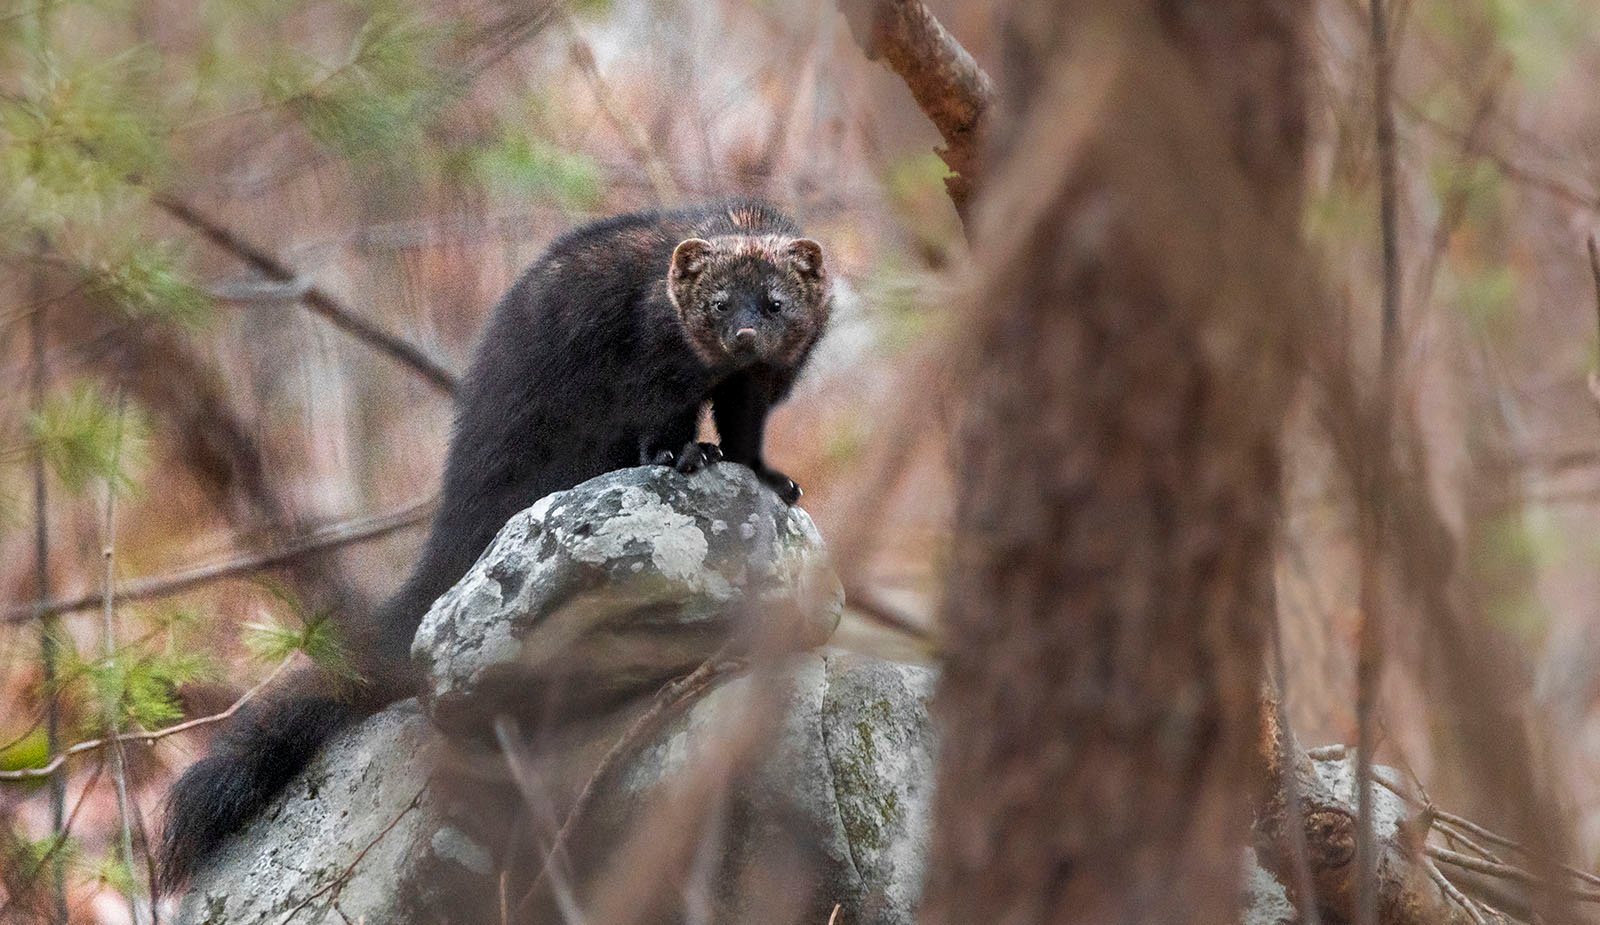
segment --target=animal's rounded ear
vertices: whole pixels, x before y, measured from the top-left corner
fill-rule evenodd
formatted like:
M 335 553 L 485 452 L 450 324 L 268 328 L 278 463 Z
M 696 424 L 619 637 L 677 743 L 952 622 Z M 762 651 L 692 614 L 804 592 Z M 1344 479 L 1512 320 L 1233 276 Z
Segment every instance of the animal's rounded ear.
M 675 283 L 690 281 L 704 270 L 712 251 L 712 245 L 708 241 L 698 238 L 692 238 L 680 242 L 673 252 L 670 270 L 670 278 Z
M 790 242 L 785 248 L 785 253 L 792 267 L 803 276 L 814 278 L 821 276 L 823 271 L 823 255 L 821 246 L 814 240 L 803 238 Z

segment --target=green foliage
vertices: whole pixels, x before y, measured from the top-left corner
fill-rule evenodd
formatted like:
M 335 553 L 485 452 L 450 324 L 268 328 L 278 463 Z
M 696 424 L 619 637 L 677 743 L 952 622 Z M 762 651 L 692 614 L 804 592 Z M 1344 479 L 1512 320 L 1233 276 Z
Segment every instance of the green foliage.
M 944 178 L 953 175 L 942 159 L 932 152 L 903 157 L 889 168 L 886 185 L 891 199 L 898 205 L 923 197 L 934 196 L 942 198 L 946 196 Z
M 73 864 L 81 855 L 81 843 L 69 835 L 57 845 L 58 839 L 54 836 L 47 836 L 39 839 L 22 842 L 20 856 L 16 859 L 18 882 L 32 882 L 38 875 L 40 867 L 48 858 L 61 860 L 65 864 Z
M 1487 597 L 1482 602 L 1484 613 L 1499 626 L 1526 639 L 1534 639 L 1550 625 L 1550 615 L 1528 583 L 1541 570 L 1558 562 L 1566 553 L 1565 538 L 1543 508 L 1529 507 L 1487 519 L 1478 525 L 1468 547 L 1468 565 Z
M 164 162 L 163 122 L 139 88 L 150 61 L 142 52 L 132 51 L 95 64 L 66 70 L 49 52 L 41 54 L 34 71 L 22 80 L 20 94 L 0 96 L 0 217 L 11 230 L 56 233 L 72 223 L 94 224 L 137 195 L 129 180 L 158 171 Z
M 91 482 L 109 482 L 118 493 L 125 493 L 135 485 L 132 473 L 142 468 L 147 452 L 149 425 L 137 406 L 128 405 L 120 416 L 115 403 L 108 401 L 99 388 L 89 384 L 78 384 L 66 393 L 53 396 L 29 420 L 30 436 L 43 455 L 49 469 L 73 493 L 82 492 Z
M 952 175 L 947 165 L 933 152 L 901 158 L 887 171 L 886 186 L 890 203 L 916 238 L 919 247 L 926 254 L 939 256 L 936 264 L 955 242 L 963 240 L 959 219 L 952 206 L 946 188 L 945 179 Z
M 211 674 L 209 659 L 195 652 L 168 653 L 147 651 L 141 645 L 120 648 L 108 659 L 84 660 L 75 653 L 62 661 L 62 682 L 74 692 L 82 690 L 91 698 L 93 709 L 86 711 L 85 735 L 101 732 L 107 719 L 115 719 L 120 729 L 132 724 L 147 729 L 158 729 L 182 718 L 182 710 L 176 693 L 180 685 Z
M 900 352 L 919 342 L 946 316 L 928 308 L 939 299 L 929 297 L 935 280 L 927 274 L 907 271 L 892 260 L 884 260 L 862 283 L 862 302 L 872 306 L 878 314 L 884 346 L 891 352 Z
M 1371 234 L 1371 229 L 1375 227 L 1377 206 L 1371 183 L 1368 188 L 1353 189 L 1347 184 L 1335 181 L 1318 194 L 1312 196 L 1306 207 L 1303 223 L 1308 237 L 1323 242 L 1350 242 Z
M 0 752 L 0 771 L 12 771 L 41 768 L 48 764 L 50 759 L 47 733 L 41 724 L 26 735 L 16 741 Z
M 465 165 L 472 178 L 500 194 L 510 196 L 529 196 L 575 210 L 592 210 L 601 203 L 603 188 L 600 167 L 586 155 L 565 151 L 545 140 L 511 132 L 493 144 L 469 153 Z
M 842 425 L 830 429 L 829 434 L 824 445 L 824 456 L 831 465 L 842 466 L 848 465 L 858 460 L 867 444 L 864 423 L 857 419 L 852 419 Z
M 81 268 L 81 275 L 88 294 L 130 317 L 163 319 L 189 328 L 198 328 L 210 320 L 212 305 L 209 295 L 191 280 L 182 267 L 175 247 L 167 243 L 141 244 L 129 248 L 115 259 L 101 260 Z
M 185 606 L 167 606 L 141 612 L 142 622 L 148 627 L 151 635 L 160 635 L 169 640 L 169 646 L 176 640 L 203 624 L 205 613 L 197 608 Z
M 1568 65 L 1574 50 L 1584 36 L 1591 34 L 1593 15 L 1589 4 L 1575 0 L 1489 0 L 1484 4 L 1499 39 L 1511 54 L 1519 77 L 1533 88 L 1548 88 Z
M 336 674 L 352 678 L 357 677 L 348 656 L 339 639 L 332 621 L 327 615 L 319 615 L 302 619 L 297 627 L 275 622 L 253 622 L 245 626 L 244 642 L 251 655 L 261 661 L 272 663 L 280 662 L 297 652 L 302 652 L 323 669 Z
M 122 858 L 120 847 L 111 854 L 104 855 L 88 872 L 89 878 L 95 884 L 107 887 L 124 896 L 137 896 L 143 892 L 142 886 L 131 865 L 126 858 Z
M 273 60 L 264 76 L 268 98 L 292 111 L 316 139 L 347 156 L 362 154 L 389 154 L 395 156 L 419 135 L 424 116 L 452 90 L 441 78 L 441 47 L 449 31 L 399 7 L 385 5 L 375 10 L 355 37 L 345 61 L 327 72 L 309 57 L 289 51 Z

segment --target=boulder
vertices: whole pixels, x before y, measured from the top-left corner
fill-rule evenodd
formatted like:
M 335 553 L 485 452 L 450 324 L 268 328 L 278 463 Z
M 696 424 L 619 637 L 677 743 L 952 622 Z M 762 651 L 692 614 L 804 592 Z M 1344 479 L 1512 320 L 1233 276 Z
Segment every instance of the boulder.
M 413 653 L 429 679 L 423 696 L 431 714 L 444 728 L 482 731 L 492 715 L 511 709 L 539 723 L 649 691 L 692 670 L 719 649 L 730 652 L 760 646 L 805 649 L 824 643 L 838 624 L 844 597 L 814 524 L 802 509 L 785 505 L 745 467 L 722 463 L 689 477 L 662 466 L 617 471 L 545 498 L 511 518 L 468 575 L 434 604 L 415 637 Z
M 695 850 L 707 855 L 663 902 L 654 921 L 825 921 L 836 903 L 848 922 L 910 922 L 923 871 L 933 740 L 926 706 L 934 680 L 929 668 L 816 650 L 838 623 L 843 596 L 814 525 L 802 509 L 785 506 L 744 467 L 723 463 L 688 478 L 664 467 L 622 470 L 548 497 L 511 519 L 471 571 L 430 610 L 415 640 L 414 655 L 427 673 L 421 700 L 397 704 L 341 734 L 269 809 L 198 872 L 177 919 L 187 924 L 497 922 L 508 869 L 537 880 L 542 848 L 588 786 L 590 794 L 568 840 L 572 862 L 558 889 L 509 898 L 515 921 L 561 921 L 564 905 L 602 902 L 613 852 L 624 849 L 655 796 L 683 785 L 759 702 L 772 725 L 754 760 L 729 781 Z M 655 711 L 655 691 L 713 657 L 745 660 L 672 710 Z M 590 779 L 629 727 L 654 710 L 660 719 L 602 778 Z

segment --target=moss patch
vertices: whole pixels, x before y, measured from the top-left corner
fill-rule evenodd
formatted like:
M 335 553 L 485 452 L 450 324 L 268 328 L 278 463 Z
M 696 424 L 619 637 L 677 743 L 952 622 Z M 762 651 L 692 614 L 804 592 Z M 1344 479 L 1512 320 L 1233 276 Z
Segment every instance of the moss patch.
M 891 830 L 905 821 L 905 811 L 897 794 L 883 788 L 876 769 L 883 763 L 875 730 L 887 729 L 892 722 L 892 710 L 888 701 L 881 698 L 860 706 L 862 715 L 850 726 L 852 742 L 843 743 L 831 758 L 840 814 L 846 837 L 852 848 L 880 850 L 889 844 Z

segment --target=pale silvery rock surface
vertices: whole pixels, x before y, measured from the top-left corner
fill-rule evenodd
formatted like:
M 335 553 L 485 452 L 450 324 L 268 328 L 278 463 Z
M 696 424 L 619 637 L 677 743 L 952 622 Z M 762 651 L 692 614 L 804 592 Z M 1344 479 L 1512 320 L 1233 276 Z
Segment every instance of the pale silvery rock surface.
M 724 462 L 688 477 L 665 467 L 642 467 L 610 473 L 543 499 L 510 520 L 470 572 L 431 608 L 414 640 L 413 653 L 429 675 L 424 698 L 436 721 L 453 728 L 457 719 L 483 721 L 482 705 L 518 701 L 545 717 L 552 697 L 566 707 L 635 694 L 691 670 L 723 645 L 780 634 L 796 649 L 821 645 L 837 625 L 844 596 L 813 523 L 801 508 L 786 506 L 745 467 Z
M 373 923 L 435 920 L 417 911 L 438 902 L 425 894 L 434 882 L 460 882 L 454 873 L 482 866 L 487 875 L 488 855 L 445 823 L 428 785 L 429 757 L 437 739 L 413 699 L 393 706 L 340 735 L 259 818 L 232 839 L 207 864 L 181 902 L 178 921 L 186 925 L 229 925 L 233 923 L 328 922 L 348 921 Z
M 1244 891 L 1242 925 L 1296 925 L 1299 921 L 1299 916 L 1284 887 L 1273 874 L 1261 865 L 1254 849 L 1246 849 L 1244 855 L 1245 887 Z

